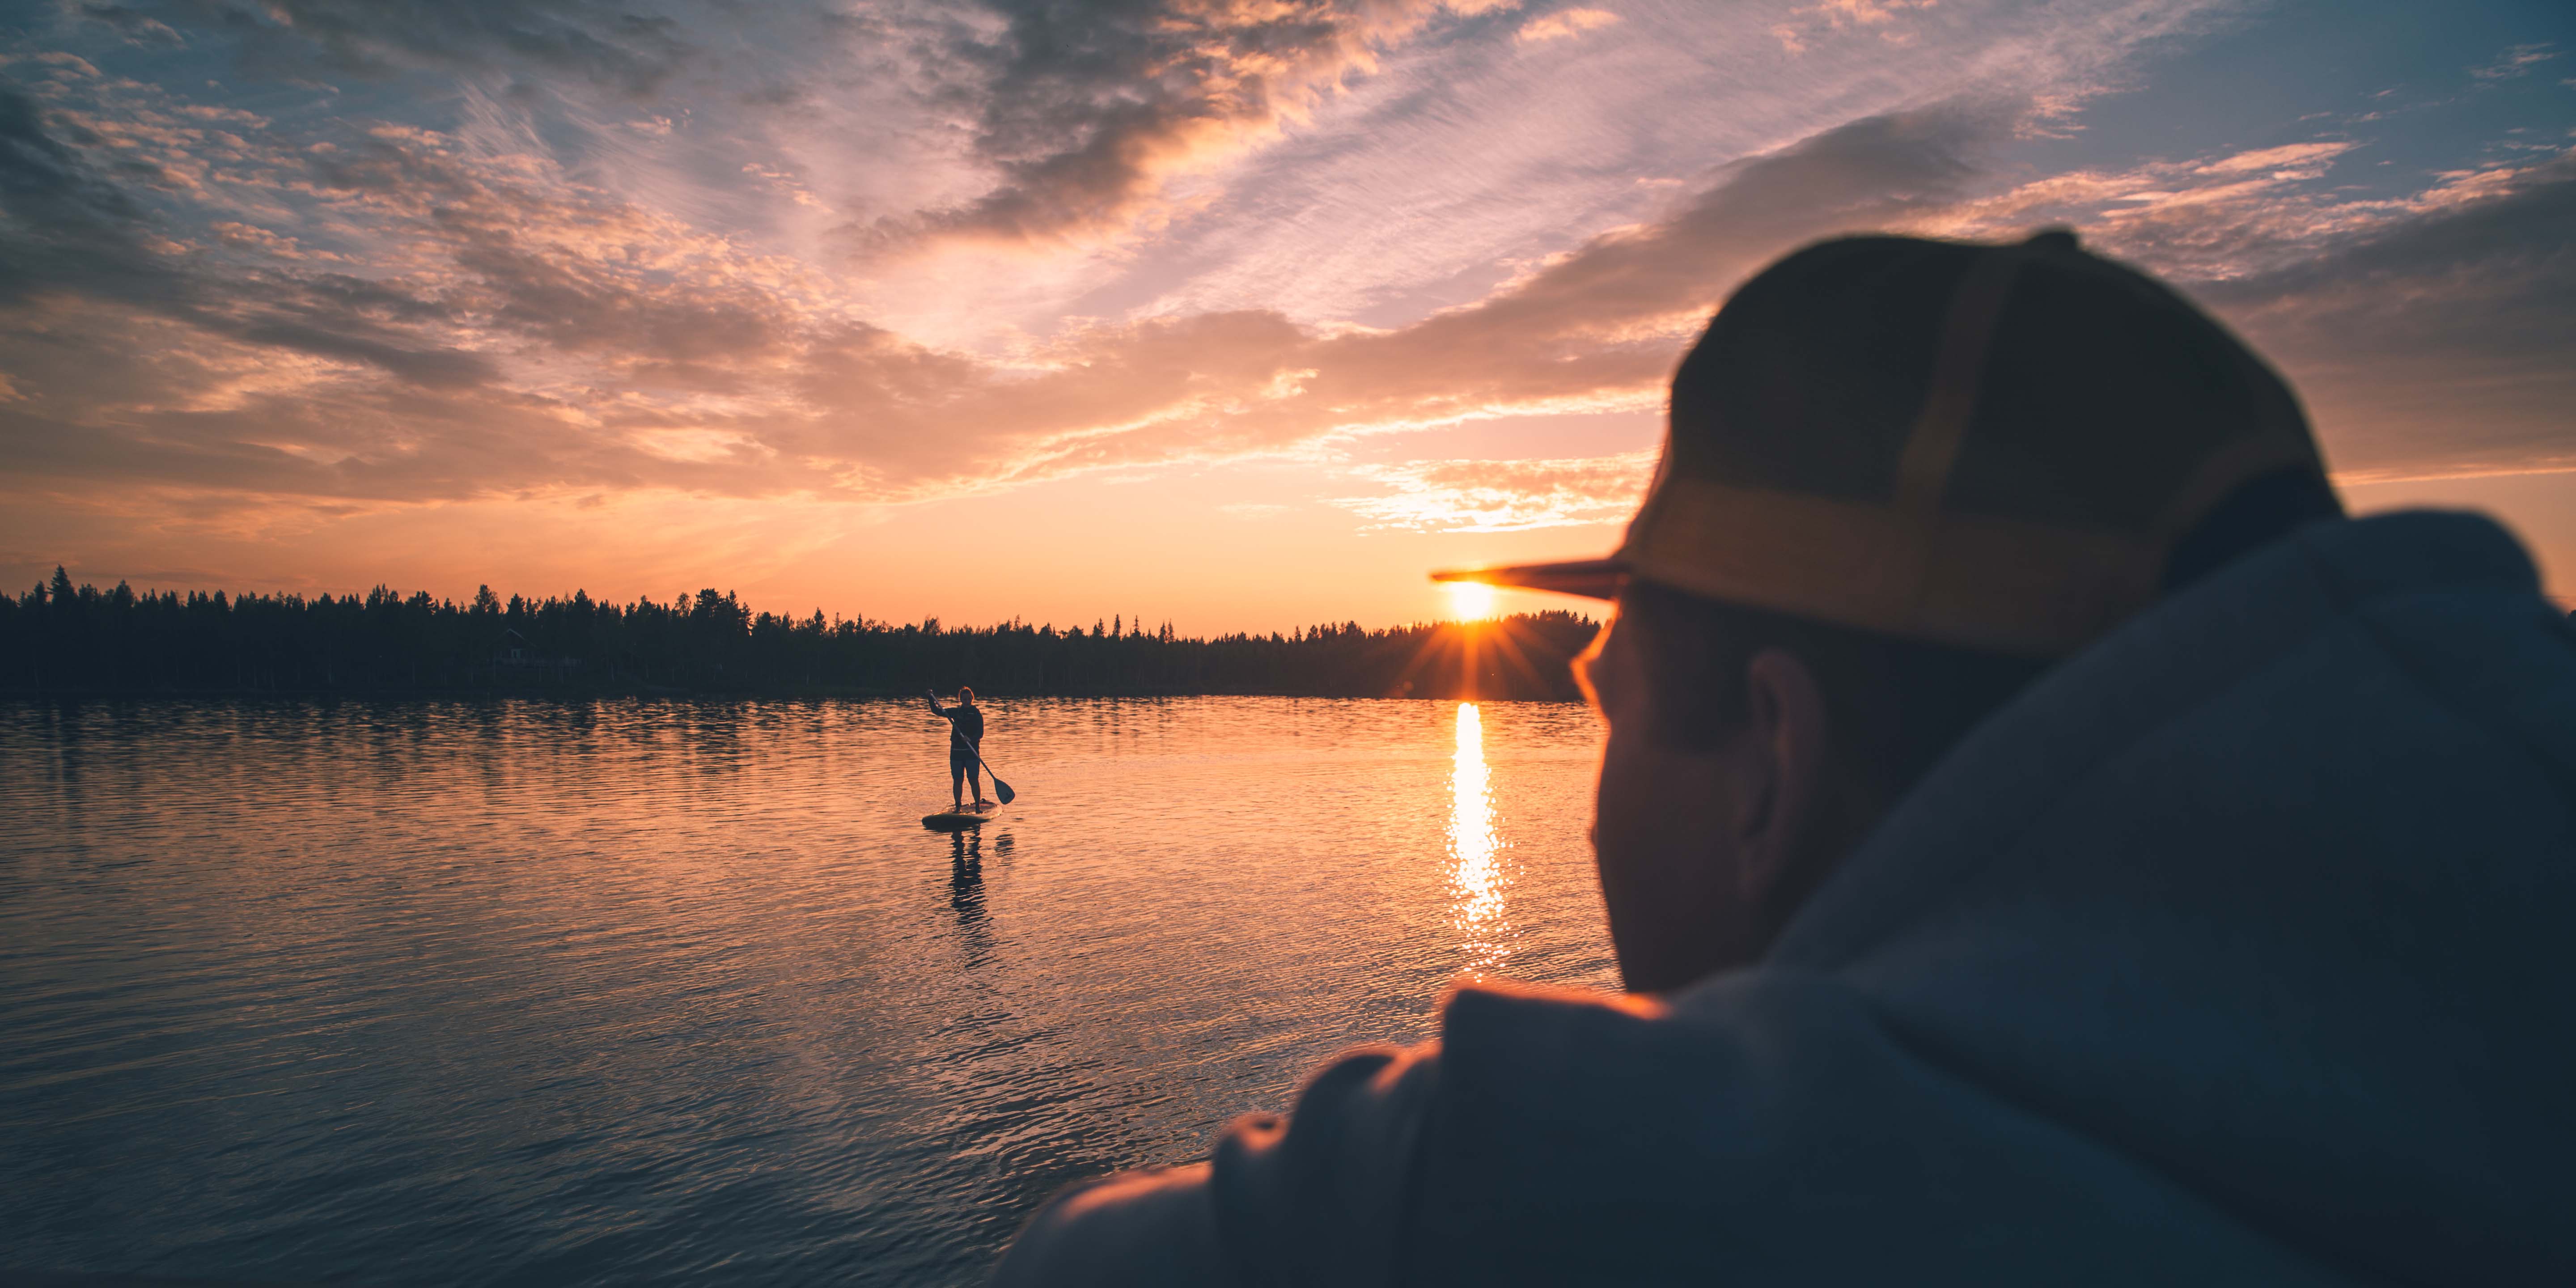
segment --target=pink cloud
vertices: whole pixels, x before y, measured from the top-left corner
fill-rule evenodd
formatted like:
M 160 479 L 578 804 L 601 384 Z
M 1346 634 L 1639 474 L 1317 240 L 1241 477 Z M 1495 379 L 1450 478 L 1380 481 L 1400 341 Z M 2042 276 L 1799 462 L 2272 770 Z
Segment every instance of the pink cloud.
M 125 130 L 106 148 L 163 170 L 197 174 L 214 254 L 147 249 L 155 221 L 50 133 L 31 148 L 63 159 L 47 286 L 5 305 L 0 361 L 18 398 L 0 405 L 0 450 L 18 494 L 147 486 L 241 505 L 378 506 L 633 490 L 893 505 L 992 491 L 1081 473 L 1303 452 L 1328 439 L 1536 412 L 1652 408 L 1687 340 L 1736 281 L 1784 249 L 1833 231 L 1894 228 L 2000 236 L 2059 219 L 2081 224 L 2092 244 L 2193 284 L 2279 354 L 2320 406 L 2340 465 L 2393 471 L 2564 458 L 2575 435 L 2556 412 L 2566 321 L 2508 252 L 2527 246 L 2546 269 L 2554 195 L 2574 190 L 2563 158 L 2449 174 L 2411 196 L 2355 199 L 2322 183 L 2352 143 L 2326 140 L 1998 185 L 1967 158 L 2013 129 L 2023 110 L 1965 104 L 1861 119 L 1726 169 L 1662 217 L 1598 234 L 1462 306 L 1390 328 L 1311 325 L 1263 308 L 1080 323 L 995 353 L 928 345 L 873 323 L 845 285 L 809 263 L 590 185 L 545 158 L 418 127 L 379 125 L 319 149 L 261 135 L 219 137 L 197 126 Z M 1463 473 L 1459 462 L 1434 460 L 1374 475 L 1390 491 L 1343 504 L 1379 522 L 1483 530 L 1599 520 L 1626 496 L 1580 463 L 1549 462 L 1564 479 Z M 2437 434 L 2414 432 L 2342 389 L 2378 388 L 2379 376 L 2337 361 L 2450 312 L 2449 336 L 2410 343 L 2486 377 L 2473 393 L 2427 379 L 2454 404 Z M 2484 220 L 2501 230 L 2435 266 L 2370 260 L 2371 252 Z M 101 103 L 39 119 L 68 130 L 111 106 Z M 2299 273 L 2339 255 L 2343 276 Z M 2516 318 L 2524 340 L 2478 320 Z
M 1618 23 L 1620 19 L 1616 13 L 1596 8 L 1578 7 L 1558 11 L 1528 20 L 1515 32 L 1515 41 L 1526 44 L 1569 38 Z

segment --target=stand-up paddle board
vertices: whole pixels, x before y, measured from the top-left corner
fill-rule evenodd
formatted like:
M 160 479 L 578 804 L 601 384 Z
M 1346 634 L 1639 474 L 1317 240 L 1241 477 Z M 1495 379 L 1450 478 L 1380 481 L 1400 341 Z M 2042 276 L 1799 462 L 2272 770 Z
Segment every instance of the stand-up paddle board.
M 922 818 L 922 825 L 933 830 L 954 831 L 978 826 L 994 817 L 989 809 L 985 812 L 977 812 L 970 810 L 955 810 L 927 815 Z

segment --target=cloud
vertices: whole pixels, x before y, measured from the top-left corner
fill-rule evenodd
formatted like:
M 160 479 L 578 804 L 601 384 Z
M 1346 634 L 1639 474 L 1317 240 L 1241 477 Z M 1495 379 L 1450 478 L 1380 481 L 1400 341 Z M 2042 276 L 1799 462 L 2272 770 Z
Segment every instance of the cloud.
M 1679 343 L 1735 278 L 1820 225 L 1884 223 L 1942 203 L 1970 171 L 1948 151 L 1978 133 L 1974 114 L 1948 111 L 1866 120 L 1735 168 L 1669 219 L 1606 233 L 1474 304 L 1391 330 L 1307 327 L 1261 309 L 1080 326 L 1003 359 L 929 348 L 866 322 L 801 267 L 613 198 L 525 154 L 483 154 L 437 132 L 380 125 L 325 149 L 272 150 L 206 189 L 232 206 L 294 194 L 307 204 L 291 230 L 223 220 L 224 259 L 203 250 L 154 258 L 159 293 L 121 283 L 109 256 L 18 297 L 22 311 L 0 331 L 0 369 L 27 373 L 33 396 L 0 416 L 0 460 L 27 478 L 127 482 L 366 504 L 465 499 L 515 490 L 670 487 L 723 495 L 805 495 L 897 503 L 1095 470 L 1286 451 L 1319 438 L 1537 410 L 1633 408 L 1656 402 Z M 41 130 L 24 137 L 42 189 L 88 213 L 82 226 L 131 244 L 152 221 L 89 178 L 97 168 Z M 164 167 L 185 167 L 200 139 L 181 130 L 131 148 Z M 392 272 L 368 278 L 315 265 L 362 239 Z M 42 358 L 68 344 L 87 356 L 69 368 Z
M 1960 204 L 1917 225 L 1945 235 L 2000 236 L 2045 222 L 2078 226 L 2092 249 L 2129 260 L 2174 282 L 2245 333 L 2301 389 L 2333 462 L 2349 481 L 2576 467 L 2576 372 L 2566 360 L 2576 349 L 2576 150 L 2437 174 L 2420 190 L 2384 196 L 2359 196 L 2329 172 L 2360 144 L 2330 139 L 2103 171 L 2066 172 Z
M 1178 176 L 1207 170 L 1312 113 L 1351 76 L 1375 69 L 1380 51 L 1416 33 L 1443 11 L 1471 15 L 1509 0 L 1152 0 L 1122 4 L 1069 4 L 1048 0 L 1002 0 L 1003 29 L 989 35 L 962 27 L 952 57 L 987 68 L 973 147 L 1000 179 L 994 188 L 959 206 L 881 219 L 853 232 L 872 244 L 901 243 L 919 237 L 1037 243 L 1114 232 L 1167 207 L 1166 188 Z
M 148 296 L 167 275 L 151 267 L 154 257 L 144 242 L 144 209 L 120 187 L 84 164 L 72 146 L 46 129 L 39 100 L 24 91 L 0 83 L 0 194 L 5 194 L 8 237 L 0 243 L 0 303 L 15 302 L 56 285 L 74 281 L 95 283 L 98 289 Z
M 185 46 L 185 40 L 174 28 L 133 7 L 85 2 L 76 10 L 81 19 L 109 27 L 117 31 L 126 43 L 145 46 Z
M 2328 168 L 2357 145 L 2333 139 L 2153 164 L 2115 173 L 2077 172 L 1971 199 L 1944 202 L 1976 134 L 1963 118 L 1888 131 L 1867 147 L 1854 137 L 1814 139 L 1797 160 L 1896 174 L 1911 164 L 1924 196 L 1853 221 L 1956 235 L 2013 236 L 2040 222 L 2077 222 L 2091 246 L 2160 273 L 2239 328 L 2302 389 L 2340 478 L 2349 483 L 2576 468 L 2576 370 L 2566 360 L 2576 349 L 2576 148 L 2529 163 L 2439 174 L 2429 187 L 2397 197 L 2359 198 L 2326 182 Z M 1631 510 L 1650 457 L 1560 461 L 1428 461 L 1361 471 L 1394 491 L 1333 502 L 1389 526 L 1479 531 L 1614 520 Z M 1527 302 L 1570 319 L 1619 296 L 1599 276 L 1627 250 L 1646 263 L 1688 264 L 1694 214 L 1723 207 L 1722 225 L 1741 226 L 1746 188 L 1781 181 L 1794 153 L 1735 177 L 1669 223 L 1593 244 L 1558 267 L 1559 282 L 1523 284 Z M 1820 227 L 1833 225 L 1831 196 L 1809 189 L 1792 202 Z M 1495 321 L 1512 314 L 1511 301 L 1501 297 L 1467 314 Z
M 1037 457 L 1044 470 L 1281 449 L 1319 436 L 1396 429 L 1531 412 L 1637 409 L 1657 405 L 1679 351 L 1728 288 L 1770 257 L 1827 227 L 1881 227 L 1939 206 L 1973 170 L 1954 154 L 2001 124 L 1985 109 L 1944 109 L 1864 120 L 1728 169 L 1710 188 L 1666 219 L 1603 233 L 1478 301 L 1393 330 L 1308 330 L 1267 312 L 1233 314 L 1187 354 L 1167 340 L 1207 323 L 1155 323 L 1098 333 L 1086 342 L 1103 347 L 1057 354 L 1058 370 L 1089 378 L 1142 341 L 1196 365 L 1200 353 L 1222 354 L 1222 361 L 1199 367 L 1192 395 L 1109 432 L 1079 436 Z
M 2074 170 L 2018 185 L 1962 204 L 1924 227 L 1946 236 L 2003 237 L 2036 224 L 2061 223 L 2082 227 L 2091 242 L 2152 265 L 2157 272 L 2193 280 L 2221 280 L 2312 255 L 2319 244 L 2384 222 L 2413 208 L 2403 199 L 2364 201 L 2321 184 L 2336 160 L 2360 146 L 2349 140 L 2327 140 L 2174 161 L 2154 161 L 2114 171 Z
M 1540 16 L 1527 21 L 1515 32 L 1515 41 L 1526 44 L 1578 36 L 1586 32 L 1615 24 L 1621 20 L 1617 14 L 1599 9 L 1578 7 Z
M 2197 291 L 2298 378 L 2340 473 L 2350 481 L 2576 468 L 2576 327 L 2576 148 L 2535 164 L 2458 174 L 2375 223 L 2317 248 L 2316 254 L 2243 277 L 2204 284 Z
M 693 52 L 676 20 L 637 12 L 626 4 L 593 0 L 440 0 L 436 3 L 387 5 L 370 0 L 264 0 L 256 5 L 229 0 L 175 0 L 164 12 L 191 25 L 215 28 L 237 43 L 245 72 L 264 77 L 390 76 L 419 67 L 476 72 L 513 65 L 545 73 L 568 74 L 627 94 L 646 96 L 662 86 Z M 178 31 L 126 9 L 92 5 L 85 12 L 132 34 L 143 22 L 179 38 Z
M 2489 83 L 2521 77 L 2540 64 L 2558 58 L 2559 52 L 2549 43 L 2515 45 L 2509 48 L 2493 62 L 2469 69 L 2469 74 L 2476 80 Z
M 1641 500 L 1656 463 L 1656 452 L 1636 452 L 1595 458 L 1500 460 L 1445 460 L 1358 468 L 1352 472 L 1395 489 L 1388 495 L 1334 499 L 1330 503 L 1376 520 L 1376 526 L 1429 531 L 1498 532 L 1625 521 Z
M 196 160 L 187 150 L 228 137 L 220 130 L 159 116 L 113 123 L 60 112 L 51 124 L 35 97 L 0 83 L 0 192 L 9 199 L 0 242 L 0 306 L 31 304 L 59 294 L 113 300 L 243 341 L 366 362 L 406 380 L 437 385 L 476 378 L 487 370 L 476 356 L 438 345 L 415 345 L 378 321 L 377 314 L 407 303 L 381 287 L 337 277 L 294 279 L 259 273 L 219 281 L 209 275 L 188 245 L 170 240 L 147 200 L 116 181 L 122 175 L 143 187 L 190 188 Z M 277 254 L 285 243 L 247 225 L 229 224 L 215 234 Z M 114 165 L 98 164 L 100 153 L 117 158 Z
M 2276 356 L 2306 390 L 2341 468 L 2385 473 L 2570 458 L 2569 192 L 2565 157 L 2445 173 L 2416 191 L 2359 195 L 2336 182 L 2363 145 L 2336 137 L 2007 182 L 1993 157 L 2034 110 L 2028 99 L 1958 100 L 1852 120 L 1701 176 L 1667 207 L 1530 264 L 1469 302 L 1384 328 L 1315 320 L 1260 306 L 1073 320 L 980 348 L 928 344 L 887 325 L 857 281 L 746 230 L 715 231 L 699 210 L 558 160 L 530 128 L 435 128 L 306 112 L 285 123 L 83 71 L 71 61 L 11 63 L 0 79 L 0 373 L 0 464 L 11 497 L 149 492 L 205 514 L 368 509 L 655 491 L 871 505 L 929 501 L 1082 473 L 1293 453 L 1357 435 L 1540 412 L 1654 408 L 1688 339 L 1732 286 L 1781 251 L 1830 232 L 1886 229 L 2001 236 L 2059 220 L 2208 300 Z M 1294 85 L 1312 93 L 1434 10 L 1209 6 L 1171 32 L 1155 25 L 1168 8 L 1018 14 L 978 35 L 1001 106 L 963 98 L 958 121 L 1008 169 L 1082 152 L 1102 135 L 1268 104 L 1243 121 L 1282 119 Z M 1384 493 L 1336 502 L 1381 524 L 1496 528 L 1600 521 L 1626 503 L 1618 464 L 1421 461 L 1368 474 Z M 1060 220 L 991 225 L 988 235 L 1049 237 L 1135 215 L 1177 171 L 1155 161 L 1061 188 Z M 726 155 L 722 173 L 744 189 L 809 192 L 816 167 Z M 478 11 L 395 42 L 504 40 L 507 21 Z M 1172 72 L 1119 100 L 1115 75 L 1159 60 Z M 521 22 L 594 21 L 601 10 L 556 5 Z
M 1772 28 L 1771 34 L 1791 53 L 1803 53 L 1820 33 L 1854 30 L 1872 30 L 1883 40 L 1900 44 L 1910 42 L 1912 35 L 1897 24 L 1902 15 L 1936 8 L 1940 0 L 1823 0 L 1818 4 L 1792 10 L 1788 16 Z

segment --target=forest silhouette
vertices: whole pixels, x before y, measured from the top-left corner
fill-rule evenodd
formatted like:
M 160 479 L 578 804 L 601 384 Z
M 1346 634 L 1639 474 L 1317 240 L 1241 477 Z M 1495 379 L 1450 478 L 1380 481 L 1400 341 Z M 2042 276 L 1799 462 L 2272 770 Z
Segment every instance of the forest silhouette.
M 1287 695 L 1291 696 L 1574 699 L 1567 663 L 1599 629 L 1590 617 L 1559 611 L 1368 630 L 1353 622 L 1319 624 L 1282 633 L 1186 637 L 1118 615 L 1084 627 L 1012 622 L 976 627 L 756 612 L 729 591 L 619 604 L 587 596 L 501 599 L 486 585 L 466 604 L 378 587 L 363 595 L 164 592 L 76 585 L 60 567 L 50 581 L 14 598 L 0 594 L 0 690 L 63 694 L 246 693 L 689 693 L 834 696 L 909 695 L 966 684 L 989 696 Z

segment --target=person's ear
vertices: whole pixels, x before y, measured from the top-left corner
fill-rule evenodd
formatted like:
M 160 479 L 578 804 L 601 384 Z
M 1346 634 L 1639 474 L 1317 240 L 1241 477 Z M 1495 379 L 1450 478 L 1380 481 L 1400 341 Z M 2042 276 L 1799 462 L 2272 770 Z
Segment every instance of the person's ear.
M 1784 889 L 1798 885 L 1795 869 L 1804 857 L 1826 799 L 1829 728 L 1824 698 L 1813 672 L 1794 654 L 1772 647 L 1754 654 L 1746 666 L 1747 725 L 1741 747 L 1745 760 L 1746 790 L 1736 819 L 1739 893 L 1748 908 L 1768 908 Z

